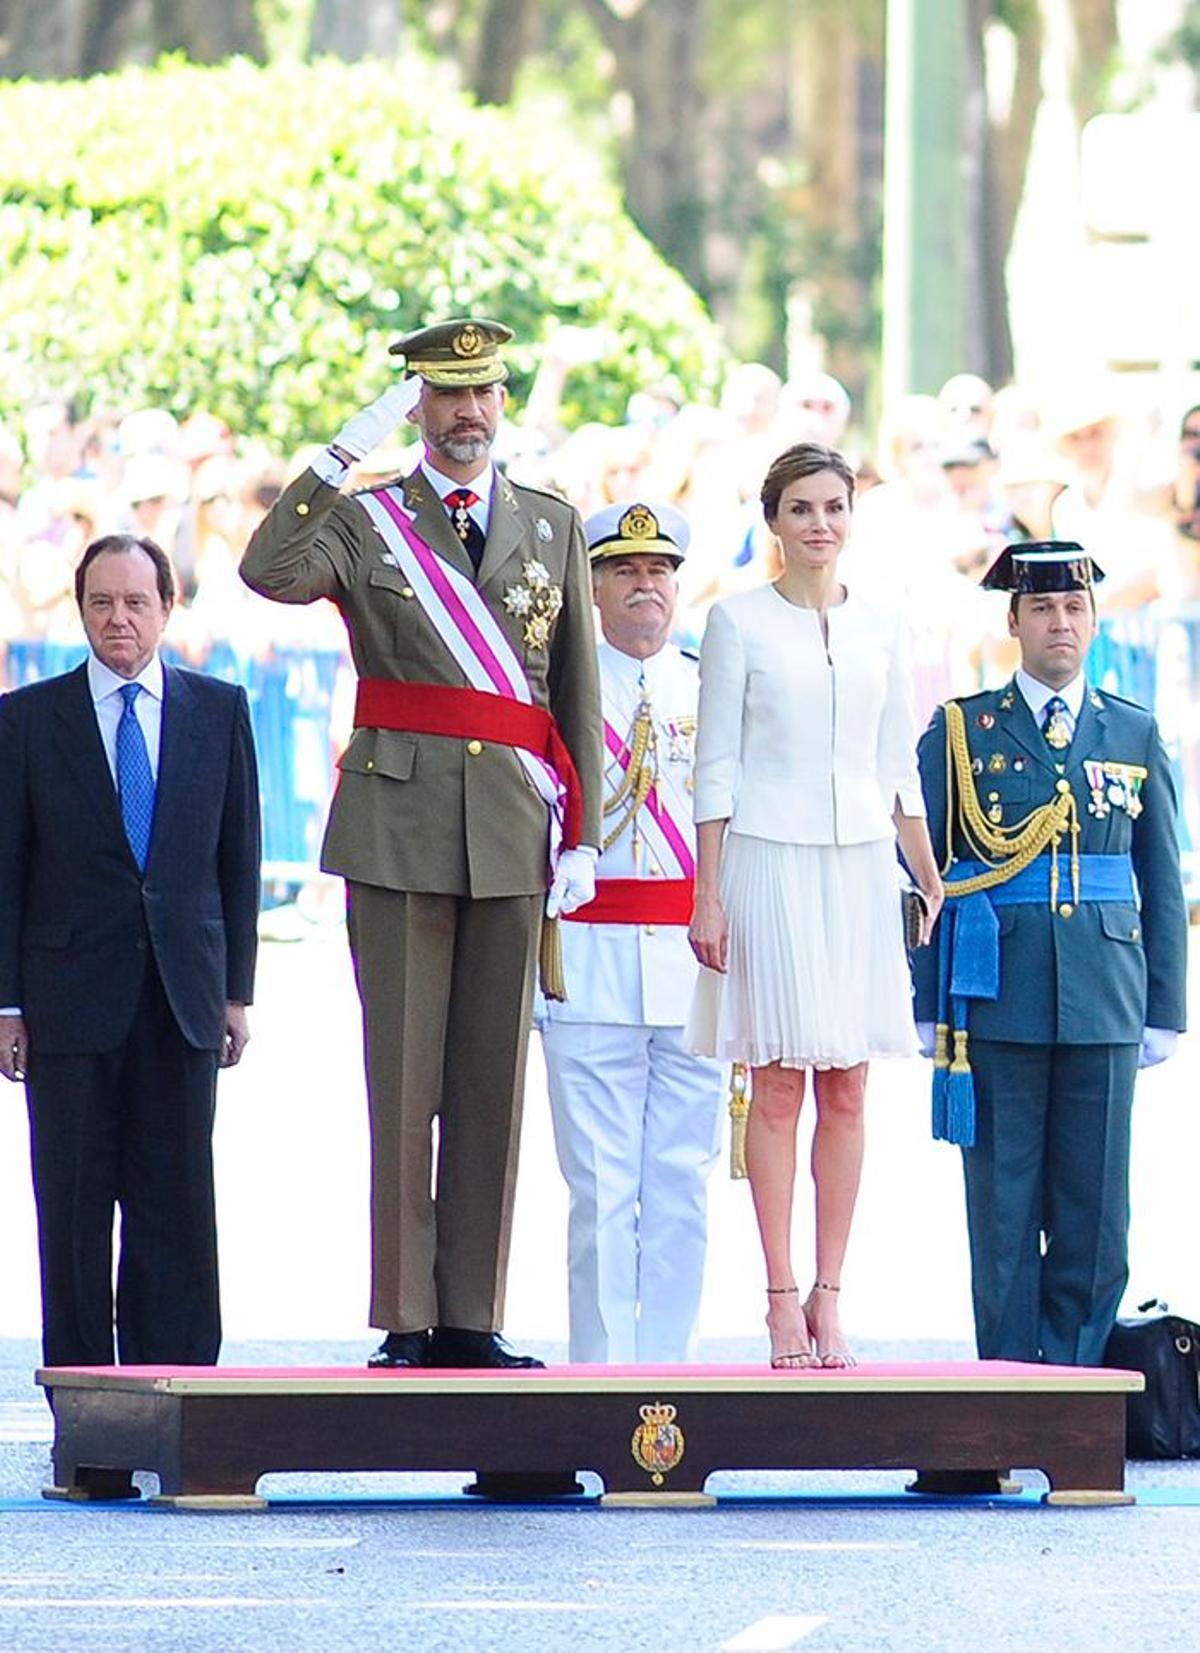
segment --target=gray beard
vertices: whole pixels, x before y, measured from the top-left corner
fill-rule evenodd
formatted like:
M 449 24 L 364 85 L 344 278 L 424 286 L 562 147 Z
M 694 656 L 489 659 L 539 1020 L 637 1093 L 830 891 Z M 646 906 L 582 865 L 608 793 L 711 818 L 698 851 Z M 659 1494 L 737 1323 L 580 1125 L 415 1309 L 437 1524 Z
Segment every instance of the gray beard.
M 469 438 L 446 437 L 432 444 L 436 452 L 458 464 L 470 463 L 486 455 L 490 449 L 491 443 L 489 439 L 475 437 Z

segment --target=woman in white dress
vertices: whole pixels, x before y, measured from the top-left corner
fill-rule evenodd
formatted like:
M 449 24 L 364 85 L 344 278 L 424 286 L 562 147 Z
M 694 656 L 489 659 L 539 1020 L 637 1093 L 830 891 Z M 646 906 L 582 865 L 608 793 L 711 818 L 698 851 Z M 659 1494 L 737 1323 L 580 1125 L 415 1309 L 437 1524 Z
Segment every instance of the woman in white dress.
M 746 1143 L 747 1165 L 766 1265 L 772 1366 L 853 1365 L 839 1322 L 837 1294 L 861 1172 L 865 1083 L 870 1057 L 916 1053 L 897 873 L 896 842 L 926 902 L 925 940 L 942 903 L 942 886 L 924 818 L 901 620 L 895 608 L 875 606 L 837 580 L 837 561 L 850 529 L 854 474 L 837 451 L 806 442 L 788 449 L 771 465 L 760 492 L 765 519 L 780 544 L 785 569 L 776 582 L 720 600 L 710 611 L 702 646 L 695 785 L 698 855 L 691 945 L 702 966 L 689 1020 L 689 1043 L 698 1053 L 751 1064 L 753 1097 Z M 816 1218 L 815 1282 L 802 1303 L 790 1258 L 797 1124 L 810 1067 L 817 1109 L 812 1152 Z

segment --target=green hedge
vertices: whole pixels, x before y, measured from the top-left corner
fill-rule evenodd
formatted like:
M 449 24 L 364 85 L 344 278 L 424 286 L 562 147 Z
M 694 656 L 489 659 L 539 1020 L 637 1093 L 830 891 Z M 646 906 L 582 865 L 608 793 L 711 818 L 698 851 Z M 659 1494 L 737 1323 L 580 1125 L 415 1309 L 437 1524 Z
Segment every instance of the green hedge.
M 16 83 L 0 89 L 0 152 L 5 158 L 0 226 L 0 418 L 47 394 L 76 393 L 92 405 L 209 407 L 245 435 L 263 435 L 286 449 L 325 434 L 387 383 L 387 342 L 422 322 L 468 311 L 501 317 L 516 329 L 513 388 L 519 399 L 537 365 L 537 344 L 559 323 L 604 324 L 613 338 L 606 358 L 572 375 L 570 417 L 619 419 L 629 392 L 671 372 L 692 392 L 711 387 L 718 364 L 717 334 L 697 298 L 632 225 L 600 166 L 565 134 L 526 114 L 477 108 L 448 87 L 436 65 L 412 58 L 402 63 L 197 67 L 174 62 L 76 83 Z

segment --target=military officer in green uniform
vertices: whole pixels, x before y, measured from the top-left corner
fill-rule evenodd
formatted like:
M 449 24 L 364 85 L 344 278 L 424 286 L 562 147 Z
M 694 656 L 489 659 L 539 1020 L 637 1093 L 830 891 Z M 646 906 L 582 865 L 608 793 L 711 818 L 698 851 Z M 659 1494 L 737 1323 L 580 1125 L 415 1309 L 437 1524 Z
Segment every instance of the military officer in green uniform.
M 1083 664 L 1096 630 L 1093 584 L 1104 576 L 1078 544 L 1040 542 L 1006 549 L 985 577 L 984 587 L 1010 592 L 1009 631 L 1020 643 L 1021 665 L 1009 684 L 940 707 L 918 748 L 931 834 L 945 873 L 947 902 L 933 945 L 914 955 L 916 1014 L 926 1052 L 934 1055 L 934 1132 L 963 1144 L 976 1339 L 980 1357 L 1083 1365 L 1099 1363 L 1126 1284 L 1130 1126 L 1136 1071 L 1170 1055 L 1185 1023 L 1186 913 L 1180 877 L 1173 784 L 1152 713 L 1088 683 Z
M 543 920 L 590 900 L 600 834 L 601 722 L 587 552 L 579 517 L 562 499 L 507 482 L 489 457 L 505 395 L 507 326 L 469 316 L 423 329 L 391 347 L 405 358 L 406 375 L 348 423 L 280 498 L 251 539 L 241 575 L 255 591 L 284 602 L 334 601 L 344 617 L 359 681 L 354 733 L 343 756 L 320 864 L 346 879 L 349 938 L 363 1011 L 372 1150 L 372 1324 L 387 1334 L 370 1365 L 496 1366 L 541 1364 L 508 1348 L 497 1334 L 501 1324 L 533 981 Z M 411 476 L 356 494 L 340 491 L 350 465 L 387 438 L 405 418 L 422 434 L 425 454 Z M 431 1143 L 438 1120 L 436 1174 Z

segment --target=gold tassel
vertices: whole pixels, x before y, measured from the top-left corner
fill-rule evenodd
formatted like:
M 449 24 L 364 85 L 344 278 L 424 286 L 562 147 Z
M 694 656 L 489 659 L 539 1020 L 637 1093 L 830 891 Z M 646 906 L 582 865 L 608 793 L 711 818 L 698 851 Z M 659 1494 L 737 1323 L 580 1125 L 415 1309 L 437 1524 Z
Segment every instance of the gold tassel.
M 543 917 L 539 946 L 539 975 L 542 994 L 548 1001 L 565 1002 L 568 996 L 565 983 L 561 937 L 558 918 Z
M 751 1104 L 749 1067 L 746 1063 L 736 1062 L 732 1065 L 730 1085 L 729 1112 L 731 1123 L 730 1176 L 735 1180 L 745 1179 L 748 1175 L 746 1161 L 746 1135 Z

